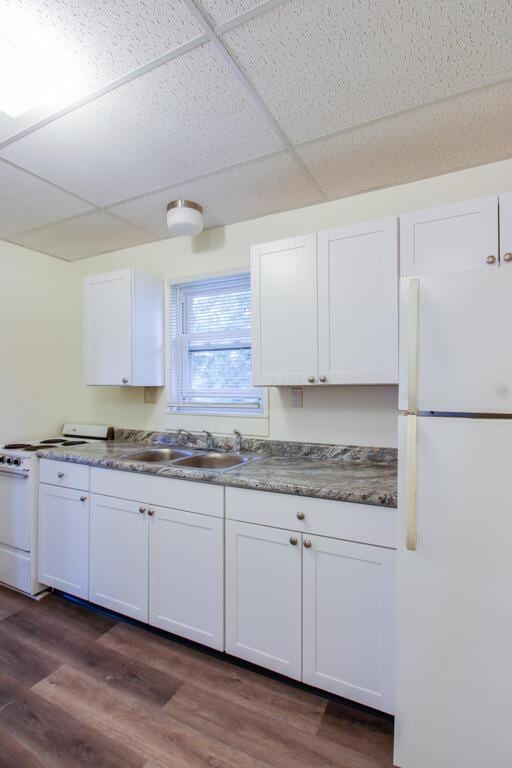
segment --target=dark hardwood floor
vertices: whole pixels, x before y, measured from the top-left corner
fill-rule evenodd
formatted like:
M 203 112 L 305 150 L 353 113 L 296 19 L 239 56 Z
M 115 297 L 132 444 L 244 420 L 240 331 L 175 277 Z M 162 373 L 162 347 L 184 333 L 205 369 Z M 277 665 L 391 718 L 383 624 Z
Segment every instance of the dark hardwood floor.
M 0 767 L 5 768 L 256 768 L 392 768 L 392 721 L 324 698 L 140 628 L 118 621 L 52 594 L 37 602 L 0 587 Z

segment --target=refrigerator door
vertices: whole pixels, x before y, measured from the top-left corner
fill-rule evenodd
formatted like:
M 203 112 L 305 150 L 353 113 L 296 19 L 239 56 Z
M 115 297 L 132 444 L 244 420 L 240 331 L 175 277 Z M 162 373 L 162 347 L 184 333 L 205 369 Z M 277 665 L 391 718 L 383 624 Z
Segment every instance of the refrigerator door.
M 508 330 L 512 311 L 512 271 L 495 265 L 487 272 L 475 270 L 420 278 L 405 278 L 401 279 L 400 324 L 400 410 L 412 412 L 431 412 L 501 414 L 512 414 L 512 356 Z
M 512 764 L 512 730 L 510 723 L 512 624 L 512 509 L 512 420 L 404 416 L 399 416 L 399 510 L 397 664 L 395 764 L 401 768 L 503 768 Z M 417 432 L 415 443 L 411 444 L 411 427 L 411 420 L 416 420 Z M 406 447 L 409 432 L 409 456 Z

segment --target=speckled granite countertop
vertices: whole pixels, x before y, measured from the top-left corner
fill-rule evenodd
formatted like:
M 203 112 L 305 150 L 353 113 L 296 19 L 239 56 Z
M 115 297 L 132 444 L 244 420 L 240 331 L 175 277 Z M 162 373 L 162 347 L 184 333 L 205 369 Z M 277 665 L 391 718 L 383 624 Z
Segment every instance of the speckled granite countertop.
M 241 450 L 258 457 L 246 464 L 222 471 L 180 467 L 176 464 L 157 464 L 130 460 L 129 455 L 157 444 L 181 444 L 197 450 L 206 450 L 199 437 L 187 436 L 187 441 L 173 433 L 152 433 L 116 430 L 116 439 L 107 443 L 95 443 L 65 448 L 52 447 L 37 452 L 40 457 L 121 470 L 230 486 L 389 507 L 397 507 L 397 458 L 395 449 L 381 449 L 244 439 Z M 215 438 L 215 449 L 228 450 L 232 447 L 228 438 Z

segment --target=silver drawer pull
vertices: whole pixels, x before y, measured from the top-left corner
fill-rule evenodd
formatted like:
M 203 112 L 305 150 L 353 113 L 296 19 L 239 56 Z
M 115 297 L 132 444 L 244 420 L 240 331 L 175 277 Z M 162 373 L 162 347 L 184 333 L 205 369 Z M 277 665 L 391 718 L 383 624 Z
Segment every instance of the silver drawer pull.
M 296 515 L 297 519 L 302 520 L 306 519 L 305 518 L 305 513 L 301 511 L 300 511 L 296 513 Z
M 293 536 L 289 539 L 290 544 L 294 546 L 297 545 L 298 541 L 297 537 Z
M 308 539 L 304 540 L 303 546 L 308 549 L 311 548 L 312 544 L 313 543 L 309 540 Z
M 59 479 L 62 479 L 63 478 L 65 473 L 63 472 L 58 472 L 58 474 L 57 475 Z

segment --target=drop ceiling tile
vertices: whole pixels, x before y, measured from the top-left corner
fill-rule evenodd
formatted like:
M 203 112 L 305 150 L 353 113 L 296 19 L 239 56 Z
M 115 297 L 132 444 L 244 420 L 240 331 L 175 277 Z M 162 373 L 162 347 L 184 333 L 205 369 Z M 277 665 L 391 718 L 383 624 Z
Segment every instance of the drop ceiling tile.
M 71 217 L 93 210 L 91 206 L 39 179 L 5 162 L 0 161 L 0 238 L 8 238 L 21 232 L 48 224 L 67 217 Z
M 509 118 L 512 108 L 512 83 L 508 82 L 426 106 L 370 124 L 317 140 L 298 149 L 299 154 L 328 198 L 333 199 L 358 193 L 369 189 L 390 186 L 507 158 L 512 156 L 512 125 Z
M 166 206 L 169 201 L 179 198 L 196 200 L 203 206 L 205 214 L 205 228 L 233 223 L 275 212 L 304 206 L 319 201 L 318 192 L 298 165 L 287 153 L 280 153 L 198 179 L 114 206 L 111 210 L 133 224 L 141 227 L 159 237 L 170 237 L 166 225 Z
M 189 178 L 281 149 L 281 143 L 212 46 L 208 44 L 193 50 L 5 147 L 0 154 L 18 164 L 99 205 L 108 205 Z
M 408 0 L 389 0 L 377 3 L 331 0 L 293 0 L 226 33 L 222 39 L 291 140 L 298 143 L 512 76 L 512 47 L 509 42 L 512 23 L 512 3 L 492 0 L 424 0 L 412 3 Z
M 151 235 L 105 212 L 95 212 L 90 214 L 60 222 L 47 227 L 10 238 L 12 242 L 67 260 L 72 261 L 109 251 L 120 249 L 142 244 L 155 239 Z
M 266 4 L 267 0 L 200 0 L 197 4 L 200 9 L 204 14 L 209 22 L 215 26 L 225 23 L 247 12 Z
M 89 0 L 81 3 L 74 0 L 2 0 L 0 11 L 0 29 L 16 42 L 34 51 L 37 45 L 47 45 L 53 58 L 59 65 L 59 72 L 66 72 L 66 82 L 58 82 L 51 97 L 35 109 L 17 118 L 11 118 L 0 111 L 0 141 L 49 114 L 166 53 L 201 36 L 202 30 L 181 0 Z M 34 68 L 39 64 L 35 59 Z

